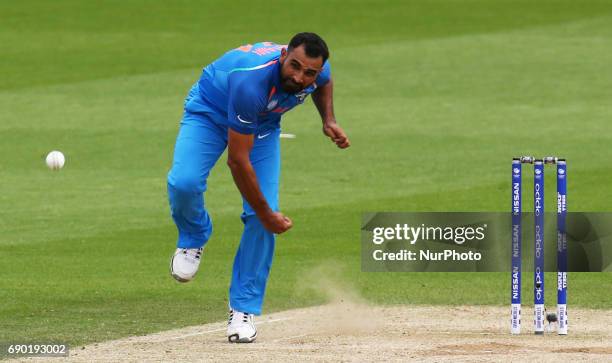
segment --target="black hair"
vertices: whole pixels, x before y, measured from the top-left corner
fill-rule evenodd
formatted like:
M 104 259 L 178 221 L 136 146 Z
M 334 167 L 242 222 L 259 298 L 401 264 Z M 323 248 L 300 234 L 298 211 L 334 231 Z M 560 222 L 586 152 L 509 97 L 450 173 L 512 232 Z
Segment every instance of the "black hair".
M 329 52 L 326 44 L 324 40 L 318 35 L 314 33 L 307 32 L 303 32 L 295 35 L 291 40 L 288 46 L 288 51 L 289 51 L 302 45 L 304 45 L 305 52 L 307 56 L 313 58 L 322 57 L 324 63 L 329 57 Z

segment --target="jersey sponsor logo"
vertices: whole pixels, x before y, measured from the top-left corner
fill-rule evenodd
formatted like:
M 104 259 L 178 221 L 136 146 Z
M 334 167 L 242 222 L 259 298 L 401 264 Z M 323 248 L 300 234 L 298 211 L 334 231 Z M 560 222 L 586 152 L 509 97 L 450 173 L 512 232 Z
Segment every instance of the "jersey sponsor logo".
M 237 115 L 238 120 L 243 123 L 247 124 L 251 124 L 252 123 L 251 121 L 247 121 L 241 118 L 240 115 Z
M 235 49 L 242 52 L 255 54 L 261 56 L 280 51 L 282 48 L 286 48 L 288 45 L 280 45 L 270 42 L 262 42 L 261 45 L 257 45 L 249 44 L 243 45 Z
M 258 136 L 258 139 L 262 139 L 270 135 L 272 133 L 270 132 L 267 133 L 262 135 L 263 134 L 259 134 Z
M 261 56 L 263 56 L 272 53 L 280 51 L 281 49 L 285 47 L 286 46 L 280 45 L 273 45 L 271 42 L 270 45 L 259 48 L 254 49 L 250 52 Z

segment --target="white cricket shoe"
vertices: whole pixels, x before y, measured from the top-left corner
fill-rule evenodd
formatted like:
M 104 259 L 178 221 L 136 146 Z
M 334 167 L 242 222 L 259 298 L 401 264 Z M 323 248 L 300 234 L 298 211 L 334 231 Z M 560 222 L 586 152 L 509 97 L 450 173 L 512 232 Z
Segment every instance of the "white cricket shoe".
M 203 248 L 177 248 L 171 259 L 170 270 L 172 276 L 179 282 L 189 282 L 194 278 L 198 270 L 201 259 Z
M 236 343 L 251 343 L 257 338 L 257 331 L 255 327 L 253 314 L 245 313 L 235 310 L 230 307 L 229 314 L 227 336 L 229 342 Z

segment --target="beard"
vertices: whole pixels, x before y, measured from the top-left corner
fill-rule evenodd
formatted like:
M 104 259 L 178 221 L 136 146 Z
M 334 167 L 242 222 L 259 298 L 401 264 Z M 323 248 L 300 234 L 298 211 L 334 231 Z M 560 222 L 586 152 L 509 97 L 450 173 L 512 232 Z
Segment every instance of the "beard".
M 294 82 L 289 78 L 288 77 L 286 78 L 281 78 L 281 88 L 282 86 L 284 92 L 287 93 L 297 93 L 303 90 L 304 88 L 303 86 L 298 84 Z

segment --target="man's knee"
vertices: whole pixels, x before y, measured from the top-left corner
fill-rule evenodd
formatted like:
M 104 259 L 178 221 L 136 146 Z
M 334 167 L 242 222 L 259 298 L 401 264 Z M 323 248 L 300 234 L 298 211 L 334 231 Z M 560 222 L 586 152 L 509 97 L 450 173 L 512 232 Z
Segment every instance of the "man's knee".
M 167 186 L 168 198 L 173 218 L 186 218 L 190 220 L 198 220 L 202 218 L 203 208 L 203 193 L 206 188 L 206 179 L 193 171 L 195 169 L 179 168 L 174 167 L 169 173 L 167 180 Z
M 167 190 L 170 207 L 173 218 L 181 218 L 193 221 L 199 221 L 204 218 L 203 223 L 210 224 L 209 218 L 203 209 L 203 199 L 201 186 L 198 182 L 197 178 L 189 178 L 184 176 L 179 178 L 168 178 Z
M 205 191 L 206 185 L 205 181 L 200 180 L 200 177 L 196 175 L 172 175 L 172 172 L 168 177 L 168 191 L 170 194 L 189 195 L 202 193 Z

